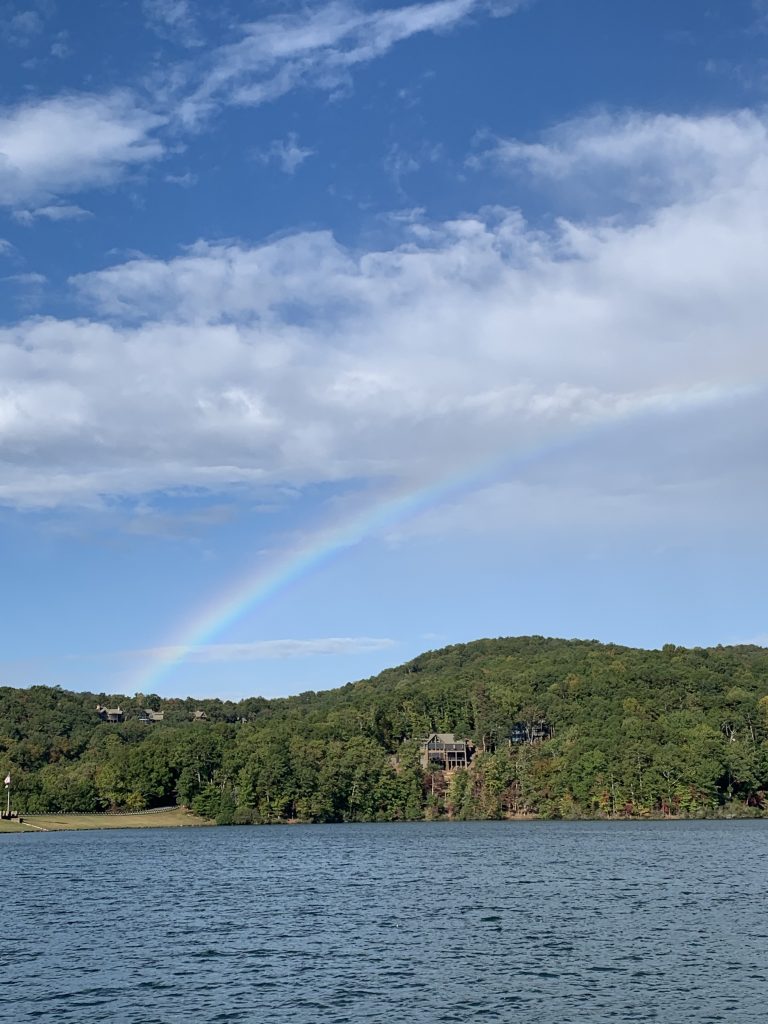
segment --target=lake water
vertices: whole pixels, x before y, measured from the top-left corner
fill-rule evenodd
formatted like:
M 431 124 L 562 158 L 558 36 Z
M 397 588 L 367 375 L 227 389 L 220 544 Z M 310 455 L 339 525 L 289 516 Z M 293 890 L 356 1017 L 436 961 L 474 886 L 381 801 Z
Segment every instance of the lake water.
M 57 1024 L 201 1022 L 262 1022 L 272 1024 L 499 1021 L 568 1024 L 572 1022 L 764 1022 L 768 1016 L 768 822 L 593 823 L 514 822 L 274 827 L 1 835 L 0 857 L 5 879 L 0 952 L 0 1019 L 17 1022 L 40 1020 Z

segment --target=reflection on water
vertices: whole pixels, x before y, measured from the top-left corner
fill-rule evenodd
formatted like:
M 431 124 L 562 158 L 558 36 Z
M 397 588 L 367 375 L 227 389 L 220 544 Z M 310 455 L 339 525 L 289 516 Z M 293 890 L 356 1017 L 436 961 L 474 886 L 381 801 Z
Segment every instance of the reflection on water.
M 310 826 L 1 835 L 0 856 L 6 878 L 0 956 L 0 1020 L 62 1023 L 271 1022 L 278 1024 L 504 1021 L 549 1024 L 649 1021 L 744 1024 L 766 1020 L 768 929 L 768 822 L 583 823 L 512 822 Z

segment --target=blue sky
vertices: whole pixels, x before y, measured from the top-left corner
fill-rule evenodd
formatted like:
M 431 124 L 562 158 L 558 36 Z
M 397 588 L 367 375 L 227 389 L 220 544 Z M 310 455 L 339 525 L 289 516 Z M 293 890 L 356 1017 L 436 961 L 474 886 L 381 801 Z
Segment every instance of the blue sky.
M 748 0 L 621 3 L 610 0 L 438 0 L 422 3 L 200 3 L 193 0 L 3 2 L 0 9 L 0 681 L 115 692 L 235 696 L 284 694 L 342 684 L 446 643 L 524 633 L 595 638 L 645 646 L 761 642 L 768 632 L 762 573 L 765 564 L 768 202 L 768 4 Z

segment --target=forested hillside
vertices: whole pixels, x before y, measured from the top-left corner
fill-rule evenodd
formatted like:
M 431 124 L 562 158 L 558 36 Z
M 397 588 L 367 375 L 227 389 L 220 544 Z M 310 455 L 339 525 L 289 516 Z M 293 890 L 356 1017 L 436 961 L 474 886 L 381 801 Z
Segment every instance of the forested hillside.
M 240 702 L 164 700 L 152 695 L 124 696 L 68 692 L 48 687 L 0 688 L 0 769 L 13 775 L 14 806 L 22 812 L 150 808 L 179 802 L 221 822 L 412 820 L 425 817 L 495 818 L 519 813 L 553 817 L 768 814 L 768 650 L 748 646 L 646 651 L 593 642 L 524 637 L 483 640 L 430 652 L 378 676 L 329 691 L 276 700 L 253 698 Z M 419 740 L 433 730 L 471 739 L 477 751 L 469 769 L 449 775 L 419 764 Z M 509 742 L 517 724 L 546 723 L 551 735 L 542 742 Z M 128 718 L 121 725 L 99 721 L 95 705 L 120 706 Z M 144 707 L 162 711 L 165 719 L 148 725 L 137 720 Z

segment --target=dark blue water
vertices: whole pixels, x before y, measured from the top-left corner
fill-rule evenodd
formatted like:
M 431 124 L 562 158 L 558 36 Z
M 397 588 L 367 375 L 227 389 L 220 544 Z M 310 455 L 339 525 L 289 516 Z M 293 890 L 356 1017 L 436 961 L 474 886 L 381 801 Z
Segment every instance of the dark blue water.
M 768 1020 L 768 822 L 548 823 L 529 822 L 285 827 L 0 835 L 0 859 L 5 879 L 0 952 L 0 1019 L 11 1021 L 91 1022 L 273 1022 L 279 1024 L 502 1021 L 565 1024 L 572 1022 L 763 1022 Z

